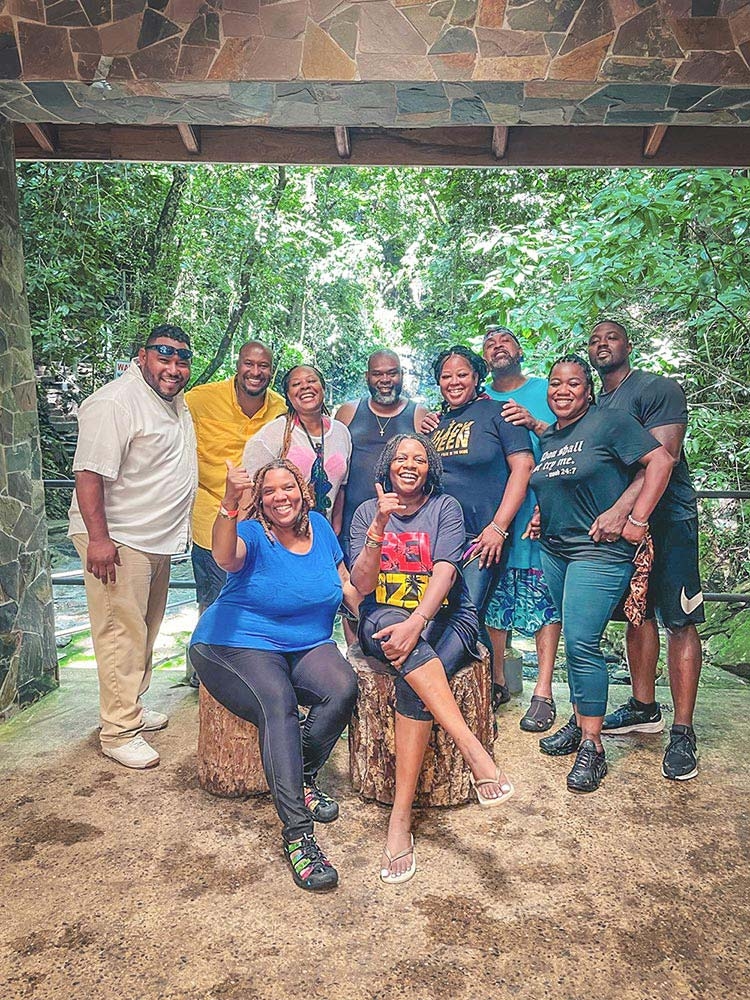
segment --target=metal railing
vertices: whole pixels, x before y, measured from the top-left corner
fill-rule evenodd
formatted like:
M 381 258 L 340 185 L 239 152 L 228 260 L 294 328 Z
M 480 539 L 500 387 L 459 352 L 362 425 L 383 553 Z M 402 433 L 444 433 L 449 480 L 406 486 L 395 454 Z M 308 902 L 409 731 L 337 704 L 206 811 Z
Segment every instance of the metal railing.
M 750 593 L 743 593 L 703 592 L 704 602 L 750 604 Z M 696 490 L 697 499 L 719 499 L 750 500 L 750 490 L 721 491 L 711 490 Z M 76 571 L 53 574 L 51 579 L 53 586 L 83 586 L 85 582 L 82 575 Z M 64 479 L 43 480 L 45 488 L 59 489 L 66 488 L 72 489 L 75 484 L 74 480 Z M 195 583 L 191 580 L 176 580 L 170 579 L 169 588 L 177 590 L 195 590 Z M 179 554 L 172 557 L 172 563 L 183 561 L 190 557 L 186 554 Z

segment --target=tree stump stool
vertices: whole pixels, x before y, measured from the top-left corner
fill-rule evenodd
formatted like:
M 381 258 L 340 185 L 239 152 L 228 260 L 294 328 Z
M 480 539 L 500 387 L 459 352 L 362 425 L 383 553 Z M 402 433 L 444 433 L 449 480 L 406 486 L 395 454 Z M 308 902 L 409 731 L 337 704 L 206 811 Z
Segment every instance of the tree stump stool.
M 359 696 L 349 727 L 349 759 L 352 787 L 365 799 L 389 805 L 393 803 L 395 788 L 395 679 L 378 660 L 365 656 L 356 642 L 348 651 L 348 658 L 358 677 Z M 455 744 L 442 728 L 434 725 L 417 785 L 415 800 L 417 806 L 453 806 L 467 803 L 471 798 L 470 772 Z M 459 708 L 469 727 L 491 755 L 494 743 L 489 654 L 481 645 L 482 659 L 473 661 L 458 672 L 449 683 Z
M 215 700 L 201 683 L 199 694 L 198 776 L 200 787 L 214 795 L 225 797 L 242 797 L 267 793 L 268 787 L 262 766 L 257 729 L 253 724 L 239 718 Z

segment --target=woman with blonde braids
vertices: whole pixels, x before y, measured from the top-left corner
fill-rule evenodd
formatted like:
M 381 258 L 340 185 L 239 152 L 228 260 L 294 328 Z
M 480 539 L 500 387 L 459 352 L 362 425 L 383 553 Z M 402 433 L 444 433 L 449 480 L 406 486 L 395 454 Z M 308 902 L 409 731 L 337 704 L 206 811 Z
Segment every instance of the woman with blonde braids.
M 287 458 L 298 467 L 310 485 L 314 502 L 313 510 L 323 514 L 331 523 L 336 534 L 341 532 L 344 497 L 352 448 L 351 437 L 345 425 L 329 416 L 324 401 L 325 383 L 321 374 L 312 366 L 300 365 L 292 368 L 282 377 L 282 388 L 288 411 L 285 418 L 279 417 L 267 424 L 247 442 L 243 455 L 243 465 L 251 477 L 261 467 L 274 458 Z
M 207 691 L 232 713 L 257 725 L 264 770 L 283 829 L 284 852 L 296 884 L 304 889 L 323 890 L 336 886 L 339 876 L 314 839 L 313 822 L 331 822 L 338 817 L 338 804 L 317 787 L 317 776 L 348 721 L 357 695 L 356 677 L 332 639 L 333 621 L 342 599 L 355 597 L 336 536 L 324 517 L 313 510 L 309 489 L 299 469 L 286 459 L 276 459 L 260 469 L 252 483 L 245 469 L 228 466 L 225 494 L 213 528 L 212 555 L 229 576 L 217 600 L 202 614 L 191 640 L 190 659 Z M 237 524 L 238 502 L 245 490 L 250 496 L 249 518 Z M 311 706 L 300 735 L 297 705 Z

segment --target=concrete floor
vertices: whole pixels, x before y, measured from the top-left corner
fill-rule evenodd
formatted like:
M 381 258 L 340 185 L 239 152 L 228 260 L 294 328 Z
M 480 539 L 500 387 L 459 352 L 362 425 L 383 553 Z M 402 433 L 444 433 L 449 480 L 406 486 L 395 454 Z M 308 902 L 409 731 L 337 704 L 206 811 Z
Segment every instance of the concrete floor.
M 0 994 L 3 999 L 257 1000 L 263 998 L 497 1000 L 502 997 L 570 999 L 747 998 L 750 979 L 748 852 L 750 805 L 747 761 L 749 690 L 702 691 L 698 719 L 702 770 L 698 780 L 675 785 L 659 776 L 664 736 L 609 739 L 610 773 L 598 794 L 578 797 L 566 792 L 564 779 L 572 760 L 545 758 L 517 724 L 525 705 L 516 700 L 501 712 L 497 755 L 516 783 L 517 796 L 495 812 L 473 807 L 420 813 L 416 830 L 418 875 L 405 887 L 383 887 L 376 876 L 387 816 L 385 809 L 361 803 L 347 787 L 345 741 L 338 744 L 323 784 L 341 798 L 341 820 L 319 833 L 342 877 L 338 891 L 321 897 L 296 890 L 280 855 L 278 823 L 268 798 L 244 802 L 213 799 L 198 789 L 196 778 L 197 697 L 179 685 L 181 670 L 157 672 L 149 704 L 171 714 L 170 727 L 152 738 L 163 764 L 152 772 L 131 772 L 103 758 L 96 747 L 96 674 L 90 669 L 66 670 L 65 687 L 0 729 L 0 850 Z M 625 701 L 627 689 L 614 688 L 612 702 Z

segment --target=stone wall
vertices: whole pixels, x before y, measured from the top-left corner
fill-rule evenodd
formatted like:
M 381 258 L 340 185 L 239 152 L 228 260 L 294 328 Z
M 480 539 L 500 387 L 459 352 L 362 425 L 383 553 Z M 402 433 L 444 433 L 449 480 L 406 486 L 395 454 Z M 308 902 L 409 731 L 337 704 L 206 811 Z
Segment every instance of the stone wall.
M 18 214 L 13 142 L 10 124 L 0 121 L 0 719 L 57 685 L 57 664 L 55 651 L 53 605 L 49 567 L 36 398 L 23 256 Z
M 743 124 L 750 119 L 750 4 L 745 0 L 0 0 L 0 113 L 16 121 L 69 122 L 313 125 L 317 124 L 425 126 L 475 124 Z M 334 93 L 314 84 L 340 84 Z

